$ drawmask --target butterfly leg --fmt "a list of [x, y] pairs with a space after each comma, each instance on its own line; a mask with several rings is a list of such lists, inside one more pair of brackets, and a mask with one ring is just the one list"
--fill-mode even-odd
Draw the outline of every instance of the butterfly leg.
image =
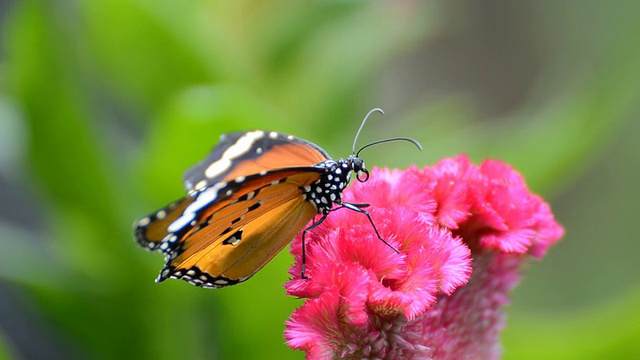
[[[362, 209], [370, 206], [370, 204], [364, 203], [346, 203], [347, 204], [357, 207], [358, 209]], [[346, 207], [345, 204], [345, 203], [340, 203], [341, 204], [337, 207], [331, 209], [330, 211], [335, 211]], [[355, 210], [359, 212], [361, 211]]]
[[311, 230], [319, 225], [324, 222], [328, 215], [329, 214], [323, 214], [322, 217], [304, 230], [303, 229], [302, 236], [301, 244], [302, 248], [302, 257], [301, 274], [301, 278], [306, 280], [307, 279], [308, 279], [305, 274], [306, 262], [306, 249], [305, 238], [307, 233]]
[[400, 252], [394, 247], [385, 240], [379, 233], [368, 211], [367, 211], [362, 208], [370, 205], [368, 204], [364, 204], [344, 203], [339, 204], [345, 208], [363, 214], [367, 217], [375, 232], [378, 238], [385, 244], [399, 254]]

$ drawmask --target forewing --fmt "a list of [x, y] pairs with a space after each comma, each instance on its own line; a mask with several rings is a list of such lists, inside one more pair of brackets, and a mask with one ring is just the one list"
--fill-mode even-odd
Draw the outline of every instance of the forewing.
[[159, 278], [160, 282], [168, 277], [185, 280], [197, 286], [216, 288], [236, 284], [247, 280], [263, 267], [289, 243], [300, 232], [316, 213], [315, 208], [309, 203], [301, 199], [294, 199], [276, 208], [259, 218], [215, 242], [207, 242], [207, 246], [188, 258], [178, 256], [165, 267]]
[[310, 167], [329, 158], [328, 154], [320, 147], [310, 142], [290, 135], [267, 131], [255, 130], [255, 131], [232, 133], [221, 136], [221, 140], [206, 158], [186, 171], [183, 178], [185, 189], [189, 192], [197, 191], [223, 181], [227, 182], [240, 177], [278, 169], [296, 167]]

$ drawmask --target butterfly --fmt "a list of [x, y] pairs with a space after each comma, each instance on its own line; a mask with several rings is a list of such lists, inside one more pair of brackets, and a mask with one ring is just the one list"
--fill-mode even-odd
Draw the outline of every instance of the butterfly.
[[369, 205], [342, 202], [342, 193], [351, 180], [351, 174], [355, 172], [357, 181], [366, 182], [370, 176], [359, 153], [366, 148], [380, 143], [400, 140], [409, 141], [421, 149], [420, 143], [412, 139], [401, 137], [381, 140], [370, 143], [355, 151], [357, 139], [368, 117], [375, 111], [385, 114], [377, 108], [370, 111], [363, 121], [355, 137], [351, 155], [344, 159], [333, 160], [321, 147], [306, 140], [278, 132], [257, 130], [222, 135], [219, 142], [205, 158], [185, 172], [183, 180], [188, 195], [149, 215], [144, 217], [134, 223], [134, 238], [143, 249], [165, 253], [165, 264], [155, 282], [161, 282], [169, 278], [184, 280], [194, 285], [206, 288], [218, 288], [240, 283], [248, 279], [261, 269], [302, 231], [302, 277], [307, 278], [304, 272], [306, 263], [305, 240], [306, 233], [323, 222], [332, 211], [342, 207], [366, 215], [379, 239], [398, 252], [380, 236], [368, 212], [363, 209]]

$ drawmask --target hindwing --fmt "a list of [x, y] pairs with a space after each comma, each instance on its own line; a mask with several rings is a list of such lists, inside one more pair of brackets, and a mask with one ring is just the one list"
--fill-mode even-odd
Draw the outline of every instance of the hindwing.
[[[297, 196], [303, 197], [301, 188], [317, 180], [320, 176], [322, 169], [312, 167], [280, 169], [244, 177], [239, 177], [232, 181], [218, 183], [211, 187], [205, 188], [171, 204], [159, 211], [143, 218], [134, 224], [134, 232], [136, 240], [142, 247], [151, 250], [156, 250], [169, 254], [175, 251], [189, 235], [205, 227], [209, 227], [204, 234], [220, 228], [220, 232], [233, 226], [235, 220], [241, 217], [243, 212], [251, 212], [256, 207], [262, 207], [258, 213], [269, 211], [269, 206], [263, 206], [263, 198], [269, 194], [273, 194], [269, 205], [273, 207]], [[207, 225], [215, 213], [215, 227]], [[242, 221], [249, 221], [255, 217], [253, 213], [249, 216]], [[159, 215], [168, 214], [163, 217]]]
[[157, 281], [162, 281], [168, 278], [184, 279], [197, 286], [210, 287], [221, 287], [244, 281], [257, 272], [289, 243], [317, 213], [315, 206], [305, 199], [302, 188], [316, 182], [320, 174], [314, 169], [273, 180], [233, 200], [227, 200], [217, 209], [207, 209], [203, 211], [197, 224], [187, 231], [171, 253], [167, 255], [167, 261]]
[[195, 197], [186, 197], [168, 205], [154, 213], [144, 217], [134, 224], [134, 236], [137, 243], [142, 247], [151, 251], [160, 250], [160, 245], [164, 242], [168, 241], [173, 234], [168, 233], [167, 229], [169, 225], [182, 215], [186, 207], [194, 201]]

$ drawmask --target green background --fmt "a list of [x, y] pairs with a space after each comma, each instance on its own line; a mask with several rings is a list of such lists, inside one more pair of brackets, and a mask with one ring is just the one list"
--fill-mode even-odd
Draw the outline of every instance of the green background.
[[132, 239], [132, 221], [183, 195], [181, 173], [208, 152], [222, 132], [261, 128], [291, 133], [318, 143], [336, 157], [349, 155], [353, 137], [366, 111], [381, 106], [387, 115], [373, 117], [363, 132], [361, 143], [389, 136], [413, 136], [425, 146], [422, 153], [405, 144], [388, 144], [363, 153], [368, 165], [397, 167], [432, 164], [444, 157], [466, 152], [476, 163], [487, 157], [505, 160], [524, 174], [531, 188], [549, 201], [568, 234], [542, 262], [532, 262], [508, 309], [510, 322], [504, 333], [505, 359], [640, 359], [640, 246], [635, 228], [640, 210], [640, 123], [638, 119], [640, 94], [640, 2], [472, 1], [445, 2], [393, 1], [323, 1], [21, 0], [0, 3], [0, 358], [187, 359], [303, 358], [283, 344], [284, 322], [301, 301], [283, 295], [291, 258], [285, 251], [246, 284], [221, 290], [203, 290], [178, 281], [152, 282], [163, 263], [163, 256], [138, 250]]

